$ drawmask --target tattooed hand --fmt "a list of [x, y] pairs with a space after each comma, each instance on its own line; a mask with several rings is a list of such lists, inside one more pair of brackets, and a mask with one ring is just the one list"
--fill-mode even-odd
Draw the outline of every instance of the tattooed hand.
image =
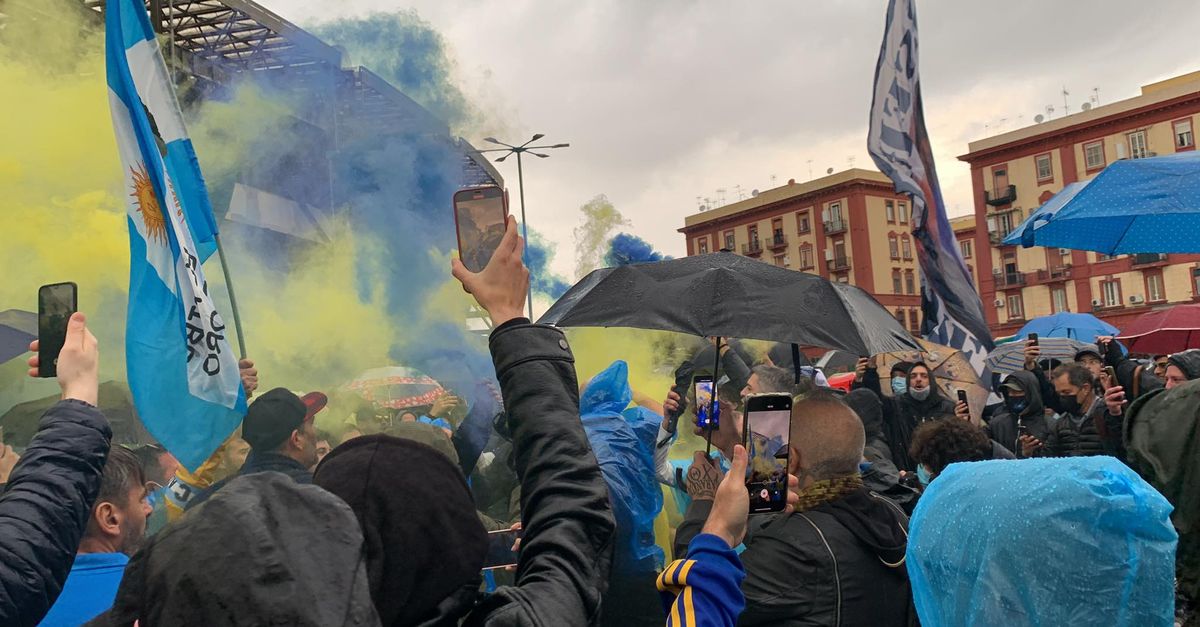
[[713, 500], [723, 475], [718, 467], [717, 462], [707, 457], [703, 451], [696, 451], [693, 462], [687, 473], [687, 491], [692, 500]]

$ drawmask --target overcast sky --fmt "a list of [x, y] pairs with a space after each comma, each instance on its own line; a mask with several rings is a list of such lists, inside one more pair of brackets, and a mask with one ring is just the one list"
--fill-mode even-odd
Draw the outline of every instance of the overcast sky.
[[[632, 223], [630, 230], [670, 255], [683, 256], [682, 217], [697, 211], [697, 197], [715, 198], [720, 187], [729, 203], [753, 189], [821, 175], [827, 168], [872, 167], [864, 145], [874, 68], [881, 37], [887, 0], [777, 0], [740, 3], [673, 0], [492, 0], [258, 0], [287, 19], [306, 25], [338, 17], [413, 8], [447, 38], [465, 87], [508, 125], [511, 144], [539, 131], [551, 142], [570, 142], [572, 146], [526, 168], [529, 223], [559, 245], [555, 268], [572, 280], [572, 229], [580, 224], [579, 205], [603, 192]], [[920, 57], [925, 106], [943, 189], [951, 217], [972, 211], [969, 170], [954, 157], [966, 152], [967, 142], [1029, 124], [1050, 104], [1062, 116], [1064, 85], [1073, 112], [1098, 89], [1101, 104], [1136, 95], [1141, 84], [1200, 69], [1200, 4], [1195, 0], [919, 0]], [[516, 170], [507, 163], [499, 164], [516, 199]]]

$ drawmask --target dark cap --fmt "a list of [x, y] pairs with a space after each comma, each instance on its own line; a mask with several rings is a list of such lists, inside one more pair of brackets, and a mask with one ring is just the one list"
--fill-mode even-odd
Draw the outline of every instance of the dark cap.
[[284, 388], [275, 388], [263, 394], [249, 406], [242, 425], [242, 438], [257, 450], [273, 450], [286, 441], [293, 431], [301, 427], [304, 422], [310, 419], [319, 409], [310, 411], [310, 406], [294, 393]]
[[1079, 361], [1082, 357], [1090, 355], [1098, 359], [1103, 359], [1101, 354], [1097, 348], [1088, 347], [1078, 350], [1074, 356], [1074, 361]]

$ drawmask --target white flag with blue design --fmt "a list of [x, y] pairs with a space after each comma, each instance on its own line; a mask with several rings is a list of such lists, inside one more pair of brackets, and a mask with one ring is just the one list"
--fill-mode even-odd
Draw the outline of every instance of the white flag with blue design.
[[126, 336], [127, 375], [136, 408], [146, 428], [188, 469], [197, 469], [237, 427], [247, 409], [235, 356], [227, 340], [225, 325], [210, 296], [201, 263], [212, 252], [216, 229], [204, 182], [175, 97], [173, 86], [142, 0], [108, 0], [106, 7], [106, 57], [110, 107], [123, 168], [131, 251], [129, 297]]

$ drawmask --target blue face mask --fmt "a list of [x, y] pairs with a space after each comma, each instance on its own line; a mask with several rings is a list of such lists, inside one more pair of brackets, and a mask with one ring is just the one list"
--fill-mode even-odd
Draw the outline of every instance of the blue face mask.
[[918, 464], [917, 470], [917, 474], [921, 484], [927, 486], [931, 483], [932, 479], [923, 464]]
[[891, 388], [895, 395], [903, 395], [907, 390], [907, 381], [905, 377], [893, 377], [891, 380]]

